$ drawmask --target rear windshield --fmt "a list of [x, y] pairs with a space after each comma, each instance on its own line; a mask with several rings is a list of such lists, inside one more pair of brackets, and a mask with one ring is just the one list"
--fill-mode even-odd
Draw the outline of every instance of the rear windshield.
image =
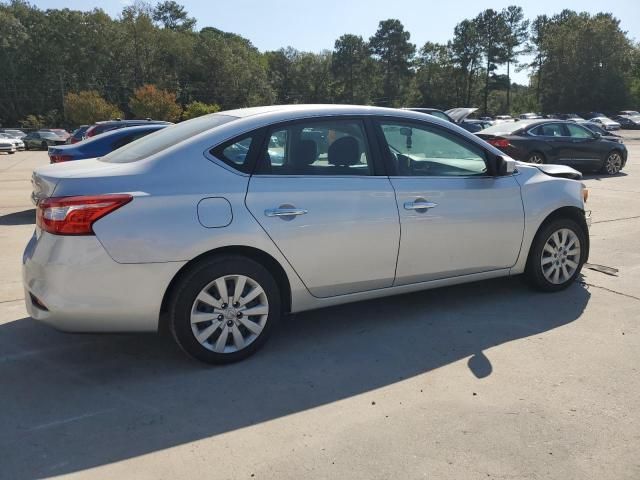
[[509, 134], [521, 129], [528, 125], [529, 123], [525, 121], [520, 121], [516, 122], [510, 122], [500, 123], [489, 127], [478, 133], [486, 134]]
[[203, 132], [237, 119], [236, 117], [218, 114], [212, 114], [200, 117], [174, 125], [168, 127], [139, 139], [100, 158], [100, 161], [111, 163], [126, 163], [135, 162], [151, 156], [165, 149]]

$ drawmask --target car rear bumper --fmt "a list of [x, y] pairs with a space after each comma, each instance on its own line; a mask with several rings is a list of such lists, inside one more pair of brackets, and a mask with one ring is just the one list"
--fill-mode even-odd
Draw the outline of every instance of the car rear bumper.
[[184, 263], [178, 262], [135, 264], [119, 264], [109, 256], [95, 236], [57, 236], [43, 232], [37, 236], [35, 232], [25, 250], [23, 257], [23, 279], [26, 307], [32, 318], [64, 331], [93, 332], [157, 331], [162, 300], [171, 280]]

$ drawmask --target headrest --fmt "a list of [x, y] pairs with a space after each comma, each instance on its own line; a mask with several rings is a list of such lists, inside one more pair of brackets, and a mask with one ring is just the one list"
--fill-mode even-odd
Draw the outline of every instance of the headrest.
[[357, 164], [360, 162], [360, 150], [356, 138], [349, 136], [340, 138], [331, 144], [328, 150], [328, 163], [337, 166], [349, 166]]
[[293, 149], [292, 164], [296, 166], [306, 166], [310, 165], [316, 161], [317, 157], [317, 146], [315, 141], [311, 140], [302, 140], [297, 143]]

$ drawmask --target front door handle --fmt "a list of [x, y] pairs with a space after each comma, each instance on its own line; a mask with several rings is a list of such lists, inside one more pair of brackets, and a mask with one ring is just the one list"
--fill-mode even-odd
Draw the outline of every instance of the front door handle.
[[304, 209], [301, 209], [293, 207], [280, 207], [278, 208], [268, 209], [264, 211], [265, 216], [270, 217], [289, 217], [303, 215], [308, 213], [308, 211]]
[[439, 205], [436, 203], [430, 202], [420, 198], [413, 201], [404, 203], [404, 209], [409, 210], [428, 210]]

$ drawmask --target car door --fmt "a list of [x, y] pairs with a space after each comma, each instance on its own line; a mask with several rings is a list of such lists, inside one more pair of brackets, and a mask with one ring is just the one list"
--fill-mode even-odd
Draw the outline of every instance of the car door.
[[[393, 284], [400, 237], [400, 228], [394, 193], [391, 183], [375, 163], [369, 143], [364, 122], [359, 119], [336, 118], [320, 120], [314, 119], [273, 126], [265, 135], [266, 140], [258, 159], [256, 170], [251, 177], [246, 198], [247, 207], [296, 271], [313, 296], [326, 297], [388, 287]], [[238, 147], [228, 146], [231, 156], [237, 154]]]
[[432, 124], [414, 123], [399, 119], [381, 119], [377, 122], [379, 136], [391, 174], [390, 179], [395, 191], [401, 225], [401, 240], [395, 284], [400, 285], [509, 268], [515, 264], [519, 254], [524, 226], [524, 215], [519, 185], [513, 175], [494, 177], [487, 172], [487, 152], [481, 147], [460, 135]]
[[26, 146], [28, 142], [28, 144], [30, 148], [36, 146], [34, 147], [39, 147], [40, 145], [40, 137], [38, 133], [36, 132], [31, 132], [24, 138], [25, 144]]
[[566, 127], [570, 136], [573, 145], [572, 150], [572, 165], [579, 169], [592, 169], [597, 168], [602, 164], [602, 159], [606, 152], [602, 151], [602, 145], [598, 138], [591, 132], [587, 129], [579, 125], [575, 124], [567, 123]]
[[528, 134], [534, 137], [538, 141], [544, 142], [546, 146], [545, 154], [547, 163], [558, 163], [571, 165], [573, 161], [573, 144], [564, 123], [554, 123], [545, 123], [537, 126], [529, 130]]

